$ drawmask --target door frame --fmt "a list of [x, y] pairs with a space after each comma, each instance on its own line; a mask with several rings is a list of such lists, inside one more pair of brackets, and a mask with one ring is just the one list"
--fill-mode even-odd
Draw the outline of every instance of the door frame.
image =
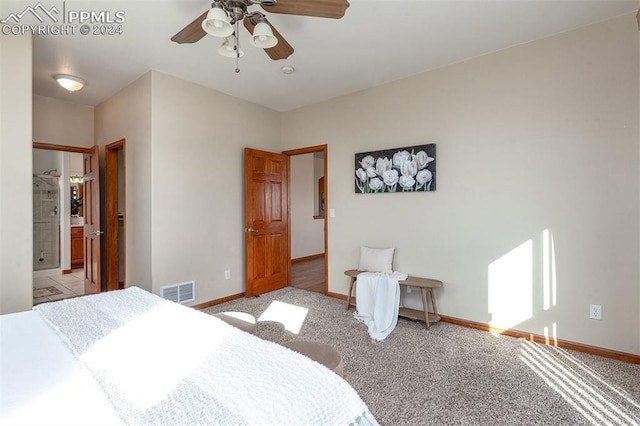
[[32, 149], [38, 149], [60, 151], [67, 152], [80, 153], [84, 154], [92, 152], [92, 147], [90, 148], [62, 145], [45, 143], [43, 142], [38, 142], [34, 141], [32, 144]]
[[[292, 156], [320, 152], [322, 152], [324, 156], [324, 179], [325, 209], [323, 229], [324, 233], [324, 295], [329, 295], [328, 286], [328, 263], [329, 257], [328, 234], [329, 197], [328, 188], [328, 148], [327, 144], [313, 146], [283, 151], [281, 152], [290, 158]], [[290, 211], [291, 204], [291, 192], [289, 187], [288, 207]], [[289, 229], [291, 229], [291, 217], [289, 214]], [[289, 245], [291, 245], [291, 233], [290, 231], [289, 240]], [[291, 268], [291, 259], [289, 259], [288, 267]], [[291, 180], [289, 178], [289, 186]], [[288, 277], [291, 277], [290, 272]]]
[[[106, 291], [118, 290], [120, 288], [119, 275], [119, 216], [118, 209], [119, 205], [118, 191], [119, 185], [118, 162], [118, 152], [121, 148], [123, 155], [123, 171], [122, 175], [123, 195], [123, 233], [122, 238], [126, 243], [126, 140], [124, 138], [105, 146], [105, 205], [104, 209], [105, 217], [105, 254], [104, 258], [105, 278], [105, 283]], [[126, 244], [123, 244], [123, 283], [126, 288]]]

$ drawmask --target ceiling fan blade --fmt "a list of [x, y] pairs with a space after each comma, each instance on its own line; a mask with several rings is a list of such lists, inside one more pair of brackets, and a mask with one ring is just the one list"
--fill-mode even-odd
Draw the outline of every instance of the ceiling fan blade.
[[171, 39], [173, 41], [180, 44], [185, 43], [193, 43], [198, 41], [206, 35], [206, 33], [202, 27], [202, 21], [206, 18], [208, 11], [205, 12], [173, 36]]
[[263, 9], [269, 12], [274, 13], [288, 14], [339, 19], [343, 17], [350, 4], [347, 0], [278, 0], [274, 6], [261, 5]]
[[[294, 52], [293, 48], [275, 28], [271, 23], [267, 22], [267, 23], [271, 28], [274, 35], [277, 38], [278, 42], [274, 47], [263, 49], [272, 60], [278, 60], [287, 58]], [[252, 18], [260, 15], [255, 14], [250, 17], [246, 17], [243, 21], [244, 26], [248, 30], [250, 34], [253, 34], [256, 23]]]

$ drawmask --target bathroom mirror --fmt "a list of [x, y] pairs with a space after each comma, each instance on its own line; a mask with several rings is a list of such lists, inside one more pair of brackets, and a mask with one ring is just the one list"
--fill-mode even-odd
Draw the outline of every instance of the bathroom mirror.
[[71, 205], [70, 210], [72, 217], [83, 217], [83, 183], [73, 182], [70, 185], [70, 195], [71, 199], [70, 201]]

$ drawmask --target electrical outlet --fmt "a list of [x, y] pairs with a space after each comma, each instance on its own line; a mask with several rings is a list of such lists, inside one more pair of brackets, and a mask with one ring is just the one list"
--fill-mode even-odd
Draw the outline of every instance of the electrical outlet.
[[590, 319], [601, 320], [602, 320], [602, 307], [601, 305], [597, 305], [591, 304], [590, 306], [589, 317]]
[[230, 280], [231, 278], [231, 271], [229, 270], [225, 270], [224, 273], [225, 276], [225, 280]]

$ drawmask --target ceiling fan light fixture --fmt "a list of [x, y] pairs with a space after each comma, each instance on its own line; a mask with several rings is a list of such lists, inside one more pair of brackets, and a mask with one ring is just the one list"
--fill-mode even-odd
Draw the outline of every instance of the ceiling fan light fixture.
[[[230, 35], [232, 36], [227, 37], [218, 50], [218, 53], [223, 56], [233, 58], [241, 57], [245, 54], [242, 50], [237, 47], [237, 40], [235, 35]], [[236, 49], [239, 49], [237, 54]]]
[[230, 22], [230, 19], [226, 11], [222, 9], [222, 8], [218, 2], [214, 2], [206, 17], [202, 22], [202, 27], [205, 32], [216, 37], [227, 37], [234, 33], [233, 27]]
[[83, 88], [86, 83], [85, 81], [77, 77], [69, 75], [63, 74], [59, 74], [54, 76], [55, 80], [57, 81], [59, 85], [71, 93], [79, 90]]
[[250, 43], [255, 47], [264, 49], [274, 47], [278, 42], [277, 38], [274, 36], [270, 26], [267, 23], [265, 18], [260, 18], [254, 29], [253, 34], [250, 39]]

